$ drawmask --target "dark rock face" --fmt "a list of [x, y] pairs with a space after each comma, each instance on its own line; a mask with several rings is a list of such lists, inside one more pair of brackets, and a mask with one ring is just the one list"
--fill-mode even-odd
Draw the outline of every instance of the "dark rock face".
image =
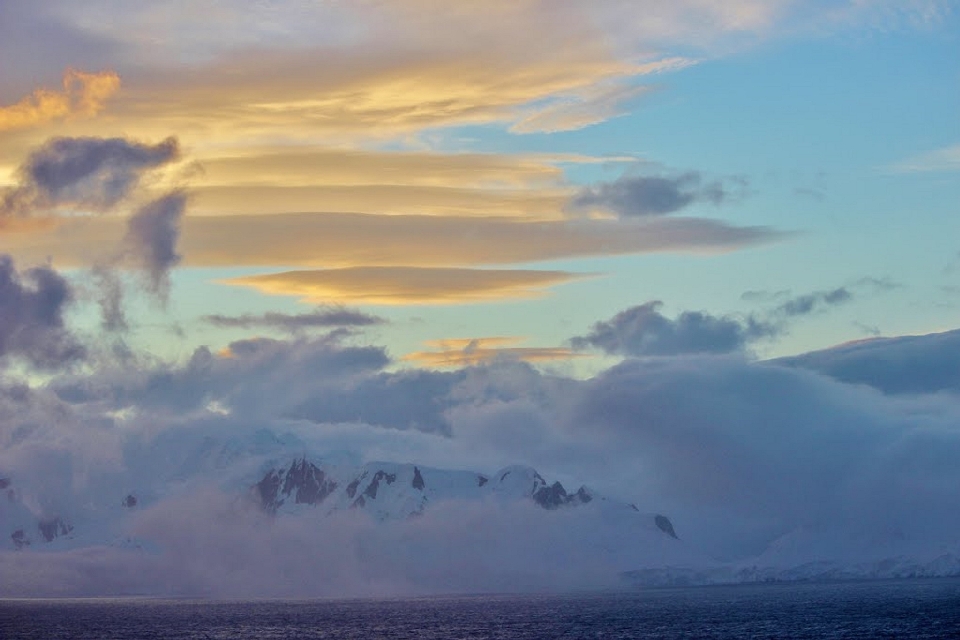
[[42, 521], [38, 523], [38, 528], [45, 541], [50, 542], [60, 536], [69, 534], [73, 530], [72, 526], [65, 523], [58, 517], [51, 520]]
[[489, 480], [488, 478], [482, 475], [478, 475], [478, 487], [483, 487]]
[[124, 507], [131, 508], [135, 507], [137, 504], [137, 499], [134, 495], [128, 494], [124, 499], [122, 503]]
[[670, 520], [665, 516], [658, 514], [655, 517], [655, 523], [658, 528], [665, 533], [673, 538], [678, 539], [672, 524]]
[[365, 495], [372, 499], [376, 499], [377, 492], [379, 488], [379, 484], [381, 480], [385, 480], [388, 485], [393, 483], [396, 479], [396, 474], [388, 474], [381, 470], [378, 470], [364, 492]]
[[414, 467], [414, 476], [412, 482], [412, 488], [423, 491], [425, 485], [424, 481], [418, 467]]
[[556, 482], [552, 485], [542, 487], [533, 494], [534, 501], [545, 509], [554, 509], [566, 503], [570, 498], [560, 482]]
[[355, 479], [349, 483], [346, 489], [346, 492], [349, 498], [354, 498], [361, 480], [365, 476], [361, 476], [360, 478]]
[[20, 549], [25, 546], [29, 546], [30, 542], [25, 533], [22, 529], [18, 529], [11, 534], [11, 538], [13, 542], [16, 549]]
[[271, 469], [255, 486], [261, 505], [269, 510], [274, 510], [283, 502], [279, 501], [279, 490], [281, 482], [281, 473]]
[[326, 476], [322, 470], [304, 458], [292, 462], [289, 468], [269, 471], [255, 486], [256, 494], [260, 501], [261, 506], [269, 511], [274, 512], [292, 496], [295, 504], [318, 505], [337, 488], [336, 482]]
[[593, 498], [583, 486], [573, 495], [568, 494], [560, 482], [556, 482], [552, 485], [548, 486], [543, 486], [536, 490], [532, 497], [537, 504], [546, 509], [554, 509], [563, 506], [580, 504], [590, 502]]
[[10, 486], [11, 482], [9, 478], [1, 477], [0, 478], [0, 490], [6, 489], [6, 488]]

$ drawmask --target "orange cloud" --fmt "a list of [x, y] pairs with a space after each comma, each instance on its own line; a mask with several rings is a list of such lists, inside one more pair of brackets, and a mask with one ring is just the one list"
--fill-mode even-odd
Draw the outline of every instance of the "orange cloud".
[[535, 297], [542, 296], [546, 287], [569, 281], [584, 276], [561, 271], [513, 270], [496, 270], [456, 268], [392, 267], [355, 267], [336, 269], [295, 271], [235, 278], [221, 281], [226, 284], [248, 286], [266, 294], [299, 296], [300, 300], [315, 303], [342, 303], [391, 305], [414, 304], [448, 304]]
[[637, 162], [634, 158], [597, 158], [566, 154], [499, 154], [380, 151], [320, 148], [288, 149], [266, 147], [233, 151], [237, 154], [199, 158], [202, 169], [190, 178], [192, 197], [191, 211], [198, 215], [285, 213], [295, 211], [343, 211], [379, 214], [509, 216], [527, 219], [555, 219], [564, 217], [564, 206], [575, 190], [565, 182], [561, 164]]
[[323, 210], [378, 214], [505, 216], [546, 219], [562, 217], [564, 205], [574, 191], [567, 189], [478, 189], [451, 187], [370, 184], [361, 186], [253, 186], [201, 187], [192, 189], [192, 210], [199, 215], [239, 214], [243, 215]]
[[[511, 189], [530, 187], [555, 187], [563, 182], [564, 175], [558, 164], [608, 162], [612, 159], [568, 154], [534, 154], [448, 153], [421, 151], [388, 151], [330, 148], [312, 148], [254, 147], [200, 158], [203, 170], [191, 183], [203, 187], [256, 186], [344, 186], [399, 185], [406, 186]], [[636, 158], [619, 157], [612, 161], [631, 162]]]
[[15, 104], [0, 108], [0, 131], [28, 127], [55, 119], [76, 115], [92, 116], [101, 110], [106, 100], [116, 92], [120, 85], [120, 77], [112, 71], [89, 73], [67, 68], [63, 77], [63, 90], [59, 92], [43, 88], [39, 88]]
[[501, 346], [521, 342], [525, 339], [518, 337], [483, 337], [485, 338], [447, 339], [426, 341], [425, 344], [435, 350], [413, 352], [403, 356], [403, 360], [434, 367], [458, 367], [476, 365], [504, 359], [537, 362], [578, 358], [586, 355], [561, 347], [509, 347]]
[[[496, 218], [318, 213], [231, 216], [185, 216], [178, 251], [184, 255], [184, 266], [207, 267], [235, 267], [239, 266], [327, 268], [369, 266], [452, 267], [511, 264], [580, 257], [668, 252], [720, 253], [781, 239], [789, 235], [761, 227], [736, 227], [716, 221], [693, 218], [661, 218], [633, 221], [590, 220], [520, 221], [509, 218]], [[99, 259], [99, 247], [117, 245], [125, 231], [125, 220], [113, 217], [86, 219], [63, 219], [55, 233], [27, 232], [0, 235], [0, 250], [28, 263], [40, 263], [52, 256], [59, 266], [87, 266]]]

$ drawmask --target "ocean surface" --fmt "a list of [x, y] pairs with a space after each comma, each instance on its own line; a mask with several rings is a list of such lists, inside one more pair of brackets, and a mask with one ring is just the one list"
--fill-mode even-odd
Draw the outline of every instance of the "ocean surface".
[[114, 639], [322, 638], [339, 639], [402, 639], [701, 638], [960, 638], [960, 579], [930, 580], [821, 584], [781, 584], [655, 589], [622, 593], [575, 595], [474, 596], [376, 600], [283, 600], [227, 601], [150, 599], [0, 600], [0, 639], [34, 638], [48, 640], [81, 638]]

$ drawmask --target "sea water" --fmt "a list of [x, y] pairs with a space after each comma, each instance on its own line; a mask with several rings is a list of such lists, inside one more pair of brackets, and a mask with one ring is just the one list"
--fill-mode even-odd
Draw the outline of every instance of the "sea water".
[[284, 600], [222, 601], [164, 599], [0, 600], [0, 638], [74, 639], [229, 638], [431, 639], [668, 638], [960, 638], [960, 580], [954, 579], [823, 584], [779, 584], [655, 589], [618, 593], [555, 595], [499, 595], [361, 600]]

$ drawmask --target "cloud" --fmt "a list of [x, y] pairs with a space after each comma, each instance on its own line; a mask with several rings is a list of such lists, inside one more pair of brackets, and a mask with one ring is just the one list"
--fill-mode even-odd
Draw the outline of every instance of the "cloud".
[[868, 385], [889, 394], [918, 393], [934, 393], [942, 391], [960, 392], [960, 363], [956, 356], [960, 349], [960, 330], [925, 335], [867, 339], [801, 355], [777, 360], [778, 364], [817, 371], [846, 383]]
[[702, 184], [703, 180], [699, 172], [687, 172], [674, 177], [646, 176], [624, 176], [612, 182], [607, 182], [585, 188], [570, 200], [569, 209], [580, 212], [601, 211], [614, 214], [622, 218], [657, 216], [676, 212], [696, 202], [707, 202], [719, 204], [732, 195], [719, 181]]
[[565, 154], [544, 154], [442, 153], [434, 151], [393, 150], [389, 151], [331, 148], [289, 149], [281, 147], [264, 147], [244, 150], [233, 155], [217, 155], [202, 157], [203, 173], [194, 182], [199, 186], [225, 186], [259, 184], [279, 186], [303, 186], [307, 185], [340, 186], [399, 185], [437, 187], [480, 188], [556, 187], [563, 182], [563, 171], [556, 165], [563, 163], [597, 162], [601, 159], [585, 156]]
[[267, 294], [299, 296], [301, 300], [315, 303], [346, 302], [370, 304], [454, 304], [510, 298], [526, 298], [542, 296], [544, 288], [583, 277], [573, 273], [553, 271], [407, 267], [357, 267], [351, 268], [288, 272], [232, 278], [223, 283], [252, 287]]
[[[839, 287], [835, 289], [819, 291], [795, 297], [784, 302], [777, 306], [772, 314], [791, 318], [808, 315], [827, 307], [839, 305], [848, 302], [853, 299], [854, 295], [847, 287]], [[870, 284], [868, 281], [863, 284]]]
[[[602, 442], [604, 450], [615, 450], [639, 470], [630, 491], [648, 501], [653, 496], [676, 505], [673, 521], [686, 529], [688, 537], [725, 554], [746, 554], [796, 529], [840, 533], [882, 555], [882, 544], [917, 545], [921, 539], [936, 546], [951, 537], [956, 518], [936, 506], [956, 490], [950, 484], [957, 473], [936, 450], [956, 451], [960, 445], [954, 422], [959, 414], [955, 398], [892, 399], [869, 387], [848, 385], [810, 371], [731, 358], [629, 360], [587, 382], [585, 395], [570, 416], [571, 427]], [[797, 563], [846, 553], [823, 537], [819, 546], [798, 549], [793, 561]]]
[[[278, 417], [324, 420], [327, 415], [343, 416], [331, 421], [356, 419], [349, 413], [358, 407], [365, 408], [368, 400], [359, 389], [391, 362], [385, 350], [377, 346], [344, 346], [344, 330], [337, 330], [325, 335], [284, 341], [260, 337], [231, 342], [222, 352], [215, 354], [205, 347], [197, 348], [186, 363], [143, 362], [139, 359], [104, 364], [92, 375], [63, 376], [52, 385], [57, 397], [80, 407], [93, 406], [104, 412], [132, 411], [136, 415], [154, 415], [161, 421], [208, 418], [207, 406], [215, 402], [237, 417], [269, 421]], [[403, 425], [408, 415], [400, 413], [388, 422], [392, 425]], [[403, 385], [396, 381], [391, 388], [400, 392]], [[315, 406], [316, 415], [303, 407]]]
[[[817, 34], [875, 22], [894, 25], [935, 20], [937, 12], [850, 0], [814, 8], [788, 0], [724, 2], [685, 0], [670, 5], [643, 4], [644, 20], [635, 20], [636, 6], [618, 1], [548, 5], [532, 0], [497, 6], [449, 7], [433, 2], [373, 2], [356, 5], [286, 2], [241, 12], [210, 1], [186, 11], [174, 11], [153, 6], [119, 12], [113, 0], [95, 0], [80, 8], [61, 0], [40, 8], [20, 7], [10, 24], [26, 25], [52, 45], [38, 53], [33, 40], [12, 28], [4, 36], [3, 59], [20, 61], [13, 67], [44, 70], [68, 60], [87, 65], [117, 60], [124, 78], [124, 89], [111, 104], [111, 118], [118, 128], [148, 137], [158, 132], [191, 130], [187, 144], [225, 142], [240, 132], [261, 142], [283, 138], [295, 122], [299, 140], [354, 144], [372, 138], [397, 138], [440, 127], [490, 123], [523, 129], [566, 129], [591, 124], [619, 114], [621, 101], [654, 74], [754, 46], [770, 37]], [[214, 36], [202, 28], [213, 20], [222, 27]]]
[[103, 108], [106, 101], [120, 88], [120, 78], [115, 72], [107, 71], [88, 73], [73, 69], [67, 69], [63, 75], [63, 91], [59, 92], [42, 88], [34, 90], [31, 94], [14, 104], [0, 107], [0, 131], [34, 126], [51, 120], [74, 116], [93, 116]]
[[[778, 302], [776, 306], [762, 313], [749, 315], [742, 319], [726, 316], [717, 316], [701, 311], [683, 311], [673, 320], [660, 313], [662, 301], [652, 301], [621, 311], [609, 320], [596, 322], [588, 334], [571, 338], [571, 345], [576, 349], [597, 348], [610, 355], [635, 356], [671, 356], [687, 354], [718, 354], [742, 352], [750, 343], [760, 339], [773, 337], [784, 331], [789, 323], [826, 308], [846, 303], [854, 298], [854, 294], [847, 286], [787, 298], [789, 291], [747, 291], [740, 297], [747, 301]], [[853, 285], [884, 291], [896, 286], [887, 279], [863, 278]]]
[[559, 188], [519, 189], [497, 188], [485, 189], [389, 184], [383, 185], [302, 186], [239, 185], [224, 187], [198, 187], [191, 190], [199, 215], [253, 215], [318, 210], [381, 214], [473, 216], [482, 217], [505, 216], [530, 219], [558, 219], [568, 190]]
[[0, 356], [21, 358], [39, 369], [54, 369], [82, 359], [86, 351], [65, 325], [64, 312], [72, 300], [73, 294], [68, 282], [50, 267], [38, 267], [18, 272], [10, 256], [0, 254]]
[[[487, 8], [468, 17], [462, 11], [437, 9], [412, 14], [395, 6], [382, 5], [362, 23], [365, 32], [359, 39], [318, 36], [296, 48], [271, 46], [267, 56], [262, 47], [242, 48], [199, 62], [190, 76], [154, 65], [149, 84], [130, 82], [114, 111], [120, 119], [133, 114], [133, 105], [163, 106], [150, 113], [166, 128], [182, 129], [176, 124], [189, 120], [216, 137], [228, 131], [247, 130], [264, 139], [296, 121], [310, 138], [340, 141], [396, 136], [431, 128], [496, 123], [507, 125], [529, 120], [539, 111], [546, 111], [544, 119], [559, 123], [558, 105], [577, 103], [578, 116], [561, 118], [568, 129], [601, 120], [614, 111], [610, 84], [637, 82], [645, 76], [693, 63], [647, 50], [619, 59], [598, 37], [598, 32], [566, 11], [545, 14], [536, 7], [520, 7], [504, 22], [493, 17], [502, 10]], [[464, 37], [450, 40], [439, 31], [462, 30]], [[242, 108], [223, 99], [227, 93], [242, 97]], [[323, 60], [338, 61], [335, 74], [331, 69]]]
[[[544, 104], [529, 108], [531, 112], [511, 126], [510, 131], [516, 133], [549, 133], [576, 130], [602, 122], [626, 113], [624, 104], [653, 90], [649, 85], [633, 85], [621, 82], [612, 82], [590, 87], [576, 94], [548, 101]], [[652, 65], [656, 72], [675, 71], [696, 63], [692, 59], [677, 58], [670, 60], [661, 60]]]
[[[956, 542], [957, 516], [941, 507], [955, 499], [960, 485], [957, 393], [939, 383], [936, 366], [944, 366], [955, 341], [954, 333], [876, 343], [881, 350], [852, 367], [862, 377], [901, 381], [893, 393], [786, 362], [752, 362], [739, 355], [685, 354], [625, 361], [585, 381], [543, 373], [523, 363], [499, 361], [452, 371], [386, 370], [389, 360], [381, 348], [345, 346], [342, 334], [295, 340], [248, 339], [231, 344], [227, 356], [200, 349], [187, 364], [141, 361], [59, 376], [46, 388], [0, 386], [0, 467], [43, 496], [43, 505], [75, 505], [84, 486], [99, 487], [105, 455], [117, 469], [137, 468], [137, 478], [167, 478], [198, 467], [223, 486], [255, 472], [260, 460], [282, 450], [353, 453], [365, 460], [395, 459], [446, 468], [493, 469], [510, 462], [528, 463], [565, 484], [587, 483], [602, 494], [668, 513], [684, 541], [726, 559], [795, 563], [933, 552]], [[192, 486], [153, 513], [171, 534], [142, 522], [138, 532], [159, 545], [176, 580], [197, 562], [186, 540], [229, 548], [261, 548], [261, 536], [278, 536], [281, 530], [242, 525], [231, 501]], [[411, 558], [390, 527], [372, 533], [395, 557], [398, 576], [428, 578], [405, 562]], [[773, 553], [810, 532], [816, 533], [788, 559]], [[206, 590], [229, 585], [210, 567]], [[447, 512], [453, 522], [474, 522], [460, 506]], [[303, 526], [316, 533], [322, 522], [292, 520], [277, 526]], [[313, 543], [289, 541], [303, 558]], [[438, 538], [453, 531], [428, 518]], [[457, 574], [453, 564], [431, 566], [447, 576]], [[70, 568], [72, 551], [49, 568]], [[470, 351], [470, 342], [452, 341], [447, 346]], [[452, 536], [450, 553], [458, 557], [457, 536]], [[489, 349], [510, 343], [490, 341]]]
[[32, 153], [24, 164], [19, 168], [20, 184], [5, 193], [0, 211], [3, 216], [22, 216], [51, 213], [61, 207], [70, 209], [72, 213], [102, 212], [110, 209], [128, 196], [139, 183], [144, 172], [161, 166], [177, 158], [180, 152], [176, 138], [169, 138], [155, 145], [132, 142], [122, 138], [69, 138], [61, 137], [50, 140]]
[[608, 321], [596, 322], [589, 334], [572, 338], [571, 343], [575, 349], [598, 348], [609, 354], [633, 356], [671, 356], [687, 354], [716, 354], [742, 351], [750, 341], [772, 335], [777, 331], [774, 327], [751, 318], [743, 321], [728, 317], [717, 317], [704, 312], [684, 311], [672, 321], [657, 310], [663, 305], [661, 301], [651, 301], [620, 312]]
[[105, 265], [97, 265], [92, 268], [90, 274], [96, 288], [98, 296], [97, 300], [101, 313], [101, 327], [107, 332], [119, 332], [126, 331], [129, 327], [124, 305], [124, 293], [123, 284], [117, 273]]
[[914, 156], [892, 165], [889, 170], [895, 173], [949, 172], [960, 171], [960, 144], [956, 144]]
[[218, 314], [203, 316], [204, 321], [220, 328], [269, 328], [281, 330], [290, 333], [297, 333], [306, 329], [317, 328], [370, 326], [385, 323], [383, 318], [347, 308], [327, 305], [319, 307], [314, 312], [298, 314], [288, 314], [276, 312], [267, 312], [259, 315], [245, 314], [238, 316], [229, 316]]
[[481, 364], [497, 361], [507, 361], [514, 360], [526, 362], [541, 362], [574, 358], [583, 356], [563, 347], [513, 347], [503, 346], [519, 342], [523, 342], [524, 338], [512, 337], [484, 337], [480, 338], [431, 340], [424, 343], [435, 350], [411, 352], [405, 355], [402, 360], [413, 362], [429, 367], [461, 367]]
[[190, 177], [192, 214], [197, 215], [224, 215], [280, 213], [316, 210], [379, 214], [478, 216], [507, 216], [530, 220], [555, 220], [564, 217], [563, 206], [573, 190], [564, 182], [562, 165], [607, 162], [614, 164], [636, 160], [624, 158], [598, 158], [569, 154], [492, 154], [395, 151], [371, 151], [329, 148], [289, 149], [274, 146], [232, 149], [232, 156], [208, 156], [199, 148], [195, 159], [203, 169]]
[[[631, 221], [590, 220], [522, 221], [506, 218], [488, 218], [351, 214], [341, 213], [289, 214], [231, 216], [188, 216], [183, 219], [180, 240], [185, 266], [225, 267], [242, 265], [274, 267], [279, 264], [301, 267], [406, 266], [452, 267], [508, 264], [576, 257], [669, 252], [725, 252], [778, 240], [788, 235], [765, 227], [738, 227], [710, 220], [690, 218], [659, 218]], [[47, 234], [31, 229], [6, 238], [6, 250], [20, 260], [40, 261], [53, 254], [61, 265], [84, 266], [95, 262], [99, 254], [92, 247], [116, 245], [123, 237], [122, 221], [106, 218], [62, 221], [59, 234]]]
[[180, 232], [181, 219], [185, 210], [187, 198], [184, 192], [175, 191], [146, 204], [135, 212], [127, 221], [127, 232], [124, 238], [124, 244], [127, 249], [127, 258], [142, 267], [148, 278], [148, 289], [165, 301], [169, 291], [169, 271], [180, 262], [182, 256], [178, 254], [176, 246]]

